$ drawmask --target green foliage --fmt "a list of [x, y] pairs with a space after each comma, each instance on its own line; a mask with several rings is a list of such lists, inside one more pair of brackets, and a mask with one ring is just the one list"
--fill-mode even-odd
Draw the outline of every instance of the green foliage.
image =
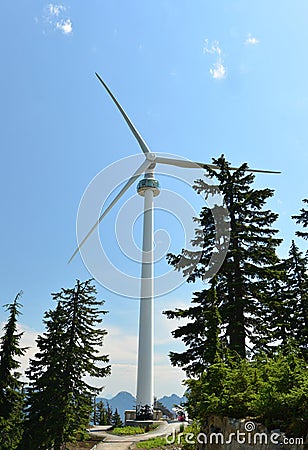
[[115, 428], [113, 429], [112, 434], [119, 435], [130, 435], [141, 434], [145, 433], [145, 428], [140, 426], [135, 426], [137, 427], [131, 426], [124, 426], [126, 427]]
[[[301, 224], [304, 228], [307, 228], [308, 226], [308, 208], [302, 208], [299, 215], [295, 215], [291, 217], [294, 219], [295, 219], [297, 224]], [[297, 231], [296, 234], [297, 236], [302, 237], [305, 239], [308, 239], [308, 233], [306, 230], [305, 232], [301, 231]], [[308, 199], [304, 199], [303, 202], [306, 204], [308, 204]]]
[[[197, 442], [197, 437], [201, 430], [201, 426], [198, 422], [194, 421], [192, 424], [184, 428], [184, 425], [180, 427], [180, 432], [175, 433], [174, 435], [170, 435], [166, 437], [160, 437], [152, 438], [148, 440], [137, 443], [136, 446], [137, 448], [146, 449], [154, 449], [162, 447], [165, 447], [173, 449], [174, 448], [178, 449], [180, 444], [183, 450], [196, 450], [196, 444], [188, 444], [192, 441]], [[187, 441], [185, 438], [189, 433]]]
[[250, 398], [247, 389], [249, 376], [251, 376], [246, 360], [238, 358], [237, 362], [233, 361], [231, 364], [231, 357], [228, 364], [219, 359], [213, 364], [195, 380], [187, 380], [186, 383], [189, 389], [188, 398], [188, 413], [195, 418], [202, 419], [210, 414], [225, 415], [233, 417], [244, 417], [252, 412], [249, 410]]
[[288, 353], [280, 352], [273, 356], [261, 355], [250, 361], [236, 357], [229, 356], [227, 361], [218, 361], [210, 367], [196, 379], [187, 380], [188, 392], [188, 412], [203, 423], [210, 414], [238, 418], [255, 417], [270, 428], [278, 427], [290, 433], [298, 433], [303, 436], [308, 430], [308, 372], [305, 360], [298, 352], [291, 347]]
[[119, 435], [128, 435], [143, 434], [149, 431], [156, 429], [159, 426], [155, 425], [151, 425], [146, 427], [138, 426], [123, 426], [118, 428], [114, 428], [112, 431], [112, 434]]
[[9, 318], [3, 329], [5, 334], [1, 337], [0, 358], [0, 448], [3, 450], [15, 450], [22, 436], [22, 424], [23, 416], [22, 412], [23, 404], [23, 384], [20, 380], [20, 375], [17, 370], [20, 366], [20, 362], [15, 358], [21, 356], [25, 353], [26, 348], [20, 348], [20, 340], [23, 333], [17, 333], [17, 320], [20, 313], [21, 304], [17, 301], [23, 292], [19, 292], [11, 304], [5, 305], [6, 309], [9, 313]]
[[177, 309], [174, 311], [166, 311], [165, 314], [170, 318], [179, 318], [192, 319], [187, 324], [179, 327], [171, 333], [176, 338], [181, 338], [188, 348], [182, 353], [170, 352], [170, 358], [173, 365], [179, 365], [185, 368], [187, 374], [192, 375], [200, 373], [220, 355], [222, 351], [222, 344], [219, 339], [221, 319], [218, 307], [218, 303], [216, 287], [216, 278], [213, 278], [210, 283], [211, 287], [195, 294], [192, 303], [199, 306], [191, 306], [185, 310]]
[[271, 358], [263, 358], [259, 357], [256, 361], [258, 365], [259, 376], [258, 385], [258, 395], [256, 395], [252, 403], [252, 407], [255, 412], [267, 426], [272, 427], [276, 425], [282, 425], [285, 430], [290, 433], [308, 431], [308, 372], [305, 360], [298, 355], [297, 351], [291, 349], [287, 354], [280, 353]]
[[136, 448], [145, 449], [156, 449], [162, 447], [169, 447], [169, 445], [166, 440], [165, 437], [156, 437], [158, 438], [153, 438], [146, 441], [140, 442], [136, 444]]
[[102, 363], [108, 362], [108, 356], [100, 355], [97, 347], [102, 345], [106, 331], [97, 327], [102, 321], [100, 315], [107, 312], [99, 310], [104, 302], [95, 299], [96, 291], [90, 280], [82, 283], [78, 281], [73, 289], [62, 289], [60, 293], [53, 294], [53, 298], [57, 303], [56, 309], [48, 311], [45, 315], [46, 332], [37, 339], [38, 352], [30, 362], [30, 367], [27, 372], [30, 381], [27, 393], [27, 406], [24, 438], [20, 448], [24, 450], [48, 449], [52, 447], [56, 450], [60, 450], [63, 443], [80, 439], [85, 436], [92, 408], [92, 399], [101, 389], [92, 387], [86, 383], [85, 376], [104, 377], [110, 373], [110, 366], [103, 367]]
[[[254, 174], [247, 172], [248, 164], [244, 164], [238, 169], [233, 171], [223, 155], [217, 159], [213, 159], [213, 163], [218, 166], [218, 170], [207, 169], [207, 177], [214, 181], [215, 185], [202, 180], [196, 180], [195, 190], [207, 199], [214, 199], [218, 191], [224, 196], [224, 205], [229, 213], [229, 220], [222, 210], [222, 206], [217, 205], [211, 210], [207, 207], [203, 207], [199, 218], [194, 219], [199, 226], [195, 231], [195, 237], [192, 243], [196, 251], [183, 250], [180, 255], [168, 254], [168, 262], [189, 277], [188, 282], [194, 282], [199, 279], [205, 280], [211, 277], [211, 259], [213, 255], [225, 252], [226, 256], [216, 276], [209, 281], [209, 287], [199, 292], [195, 292], [191, 308], [164, 311], [168, 318], [190, 319], [188, 323], [179, 327], [172, 333], [175, 338], [180, 338], [188, 348], [183, 353], [170, 353], [171, 363], [183, 368], [189, 376], [198, 374], [211, 365], [217, 356], [225, 354], [228, 348], [242, 356], [246, 356], [246, 343], [248, 339], [257, 347], [263, 347], [264, 329], [261, 316], [262, 309], [260, 293], [261, 288], [266, 291], [266, 283], [276, 275], [279, 260], [276, 254], [276, 249], [281, 240], [275, 237], [278, 231], [272, 227], [278, 215], [264, 208], [267, 200], [273, 195], [272, 189], [253, 189]], [[225, 228], [225, 236], [216, 237], [216, 222]]]
[[[217, 205], [211, 210], [205, 206], [196, 220], [198, 226], [192, 243], [196, 251], [183, 250], [179, 255], [168, 254], [168, 261], [177, 270], [181, 270], [191, 283], [199, 279], [208, 281], [206, 288], [193, 294], [192, 305], [187, 308], [164, 311], [168, 318], [186, 319], [186, 323], [172, 332], [173, 336], [182, 340], [187, 347], [183, 353], [170, 352], [171, 365], [182, 367], [191, 379], [187, 380], [188, 392], [188, 413], [203, 422], [210, 414], [240, 418], [254, 415], [270, 426], [276, 424], [291, 433], [303, 435], [303, 429], [307, 430], [307, 390], [308, 328], [308, 256], [303, 256], [293, 241], [288, 259], [280, 260], [275, 252], [281, 240], [275, 237], [278, 231], [272, 227], [278, 215], [265, 208], [266, 201], [274, 194], [271, 189], [252, 189], [254, 175], [248, 172], [246, 163], [236, 170], [232, 170], [229, 163], [222, 156], [212, 162], [219, 167], [216, 171], [209, 168], [207, 176], [217, 182], [214, 186], [203, 180], [197, 180], [195, 190], [207, 199], [220, 191], [224, 196], [225, 205], [230, 215], [229, 227], [230, 238], [216, 240], [215, 222], [225, 220]], [[225, 250], [226, 256], [218, 272], [209, 280], [211, 256]], [[301, 210], [301, 216], [295, 217], [304, 227], [308, 226], [308, 210]]]
[[257, 294], [261, 306], [258, 326], [263, 335], [263, 342], [262, 349], [269, 353], [279, 345], [287, 349], [289, 341], [293, 341], [303, 354], [308, 362], [308, 255], [304, 256], [293, 240], [289, 252], [289, 257], [281, 261], [278, 272], [271, 278]]
[[[199, 422], [195, 420], [192, 423], [186, 427], [185, 428], [181, 433], [180, 440], [181, 448], [184, 450], [195, 450], [196, 448], [196, 444], [198, 436], [199, 433], [202, 432], [202, 428]], [[189, 442], [194, 442], [194, 444], [193, 444]]]
[[111, 421], [112, 426], [116, 428], [124, 426], [123, 425], [119, 412], [118, 414], [118, 410], [116, 409], [112, 416]]
[[112, 413], [109, 403], [108, 402], [106, 407], [104, 403], [101, 399], [100, 401], [95, 404], [95, 410], [93, 415], [94, 417], [93, 418], [94, 424], [103, 425], [111, 425]]
[[286, 280], [286, 285], [285, 294], [288, 307], [288, 314], [286, 322], [292, 331], [291, 335], [294, 340], [308, 362], [308, 255], [304, 256], [303, 254], [296, 245], [293, 240], [292, 243], [289, 254], [289, 258], [285, 260]]

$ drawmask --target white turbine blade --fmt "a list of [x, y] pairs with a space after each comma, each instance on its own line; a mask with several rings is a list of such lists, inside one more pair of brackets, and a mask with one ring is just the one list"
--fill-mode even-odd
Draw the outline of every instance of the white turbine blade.
[[[177, 159], [160, 157], [156, 157], [155, 162], [170, 165], [172, 165], [185, 168], [203, 168], [220, 169], [220, 167], [216, 165], [204, 163], [190, 161]], [[273, 173], [278, 174], [282, 172], [277, 171], [273, 171], [254, 169], [247, 169], [248, 172], [267, 173]], [[228, 167], [229, 170], [238, 170], [238, 168], [234, 167]]]
[[150, 153], [150, 151], [147, 145], [126, 113], [111, 91], [106, 84], [99, 75], [99, 74], [95, 72], [96, 75], [99, 80], [103, 85], [114, 102], [121, 113], [128, 126], [132, 132], [139, 144], [143, 153]]
[[[244, 170], [248, 172], [259, 173], [277, 174], [279, 174], [282, 172], [278, 171], [267, 170], [259, 169], [251, 169], [249, 168]], [[239, 167], [228, 167], [229, 170], [233, 170], [234, 171], [239, 169]]]
[[129, 179], [125, 185], [116, 196], [92, 227], [87, 234], [80, 243], [75, 251], [72, 255], [68, 262], [68, 265], [80, 250], [80, 249], [94, 231], [102, 220], [128, 189], [135, 181], [153, 162], [151, 161], [145, 160], [141, 165], [135, 172], [131, 178]]
[[209, 164], [200, 163], [186, 160], [177, 159], [161, 157], [157, 156], [155, 160], [156, 163], [160, 163], [169, 165], [173, 165], [178, 167], [189, 168], [205, 168], [210, 167], [208, 168], [218, 169], [219, 167], [215, 165]]

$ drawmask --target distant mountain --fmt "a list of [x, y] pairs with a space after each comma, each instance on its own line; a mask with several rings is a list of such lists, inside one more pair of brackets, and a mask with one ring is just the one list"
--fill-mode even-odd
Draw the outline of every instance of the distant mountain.
[[159, 399], [158, 399], [165, 407], [171, 411], [175, 404], [178, 405], [182, 404], [181, 403], [186, 401], [186, 399], [183, 395], [183, 397], [179, 397], [177, 394], [173, 394], [169, 396], [165, 396]]
[[110, 406], [113, 410], [117, 409], [119, 414], [120, 414], [122, 420], [124, 420], [124, 411], [127, 410], [135, 409], [136, 404], [135, 397], [133, 397], [130, 393], [125, 391], [121, 391], [113, 397], [109, 399], [103, 398], [102, 399], [106, 406], [108, 402]]
[[[115, 396], [109, 399], [105, 398], [97, 398], [97, 401], [102, 400], [106, 406], [108, 402], [113, 410], [117, 409], [120, 415], [122, 420], [124, 420], [124, 410], [130, 410], [135, 409], [136, 403], [135, 397], [130, 393], [125, 391], [121, 391]], [[170, 395], [172, 396], [165, 396], [159, 399], [158, 400], [167, 408], [171, 411], [174, 405], [174, 404], [179, 405], [180, 403], [185, 401], [185, 397], [180, 397], [175, 394]]]

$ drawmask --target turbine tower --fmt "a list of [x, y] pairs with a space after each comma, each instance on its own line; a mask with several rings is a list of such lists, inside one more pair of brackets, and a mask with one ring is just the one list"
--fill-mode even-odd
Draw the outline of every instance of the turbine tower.
[[139, 337], [138, 354], [137, 377], [136, 410], [136, 420], [144, 420], [153, 419], [154, 385], [154, 350], [153, 346], [154, 340], [154, 288], [153, 255], [154, 217], [153, 200], [159, 193], [159, 183], [154, 177], [154, 163], [145, 172], [144, 179], [138, 182], [137, 190], [138, 194], [144, 197], [143, 230], [142, 259], [139, 326]]
[[[136, 407], [136, 420], [152, 420], [154, 403], [154, 319], [154, 282], [153, 259], [154, 221], [154, 199], [160, 192], [159, 184], [154, 175], [155, 166], [158, 163], [185, 168], [205, 168], [219, 169], [217, 165], [157, 156], [152, 153], [120, 104], [100, 76], [96, 73], [97, 77], [108, 93], [117, 107], [137, 141], [146, 159], [135, 172], [105, 210], [80, 243], [70, 259], [69, 264], [106, 215], [136, 180], [144, 173], [144, 178], [138, 182], [137, 193], [144, 197], [142, 258], [140, 302], [138, 358]], [[253, 169], [248, 169], [249, 172], [270, 173], [279, 173], [281, 172]], [[229, 167], [230, 170], [236, 170], [236, 167]]]

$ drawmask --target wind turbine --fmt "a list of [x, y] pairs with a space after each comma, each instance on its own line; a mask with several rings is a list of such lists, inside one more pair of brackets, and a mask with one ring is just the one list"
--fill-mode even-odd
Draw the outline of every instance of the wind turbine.
[[[144, 161], [131, 177], [105, 210], [80, 243], [70, 259], [69, 264], [103, 219], [134, 182], [144, 173], [144, 178], [137, 184], [137, 193], [144, 197], [143, 230], [142, 259], [140, 305], [137, 383], [136, 406], [136, 420], [153, 420], [154, 388], [154, 353], [153, 349], [154, 333], [153, 308], [154, 292], [153, 250], [154, 218], [153, 201], [160, 191], [159, 183], [154, 176], [155, 165], [159, 163], [184, 168], [204, 168], [219, 169], [217, 165], [157, 156], [151, 151], [142, 137], [131, 121], [122, 107], [101, 77], [96, 73], [97, 78], [102, 84], [117, 107], [128, 126], [135, 137], [145, 157]], [[281, 172], [253, 169], [249, 169], [250, 172], [269, 173], [279, 173]], [[229, 170], [238, 170], [234, 166]]]

